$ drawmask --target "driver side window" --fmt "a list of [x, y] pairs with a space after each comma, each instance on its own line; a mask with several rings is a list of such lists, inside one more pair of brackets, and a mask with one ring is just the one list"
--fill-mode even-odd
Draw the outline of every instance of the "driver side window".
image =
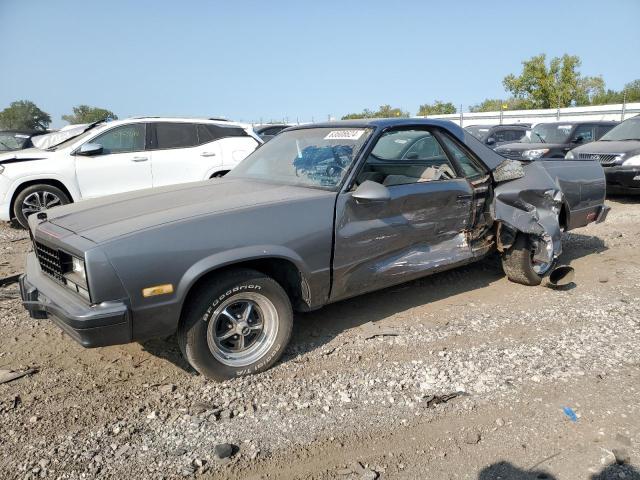
[[379, 139], [365, 163], [357, 179], [358, 184], [368, 180], [390, 186], [445, 180], [455, 178], [456, 174], [454, 169], [437, 139], [428, 130], [408, 129], [403, 129], [385, 132]]
[[145, 124], [141, 123], [132, 124], [116, 127], [102, 134], [90, 141], [90, 143], [95, 143], [100, 144], [103, 148], [103, 154], [127, 153], [130, 152], [143, 151], [145, 148], [145, 134], [146, 136]]

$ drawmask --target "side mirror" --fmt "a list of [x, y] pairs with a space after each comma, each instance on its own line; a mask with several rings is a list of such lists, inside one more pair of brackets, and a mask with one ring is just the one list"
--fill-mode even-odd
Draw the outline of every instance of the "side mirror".
[[353, 192], [352, 197], [359, 203], [384, 202], [390, 200], [391, 196], [388, 188], [382, 184], [368, 180], [366, 180]]
[[584, 138], [583, 136], [577, 136], [573, 141], [573, 143], [583, 143], [585, 139]]
[[492, 145], [496, 143], [496, 142], [495, 138], [491, 137], [490, 137], [486, 139], [486, 144], [488, 145]]
[[101, 144], [93, 143], [84, 143], [80, 148], [78, 152], [79, 155], [87, 156], [100, 155], [103, 151], [103, 147]]

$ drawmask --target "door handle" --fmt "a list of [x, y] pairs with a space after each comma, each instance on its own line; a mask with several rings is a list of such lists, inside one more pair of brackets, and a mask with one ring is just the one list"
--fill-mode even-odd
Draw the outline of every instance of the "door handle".
[[148, 160], [148, 157], [134, 157], [130, 160], [133, 162], [143, 162]]
[[200, 155], [200, 156], [205, 157], [211, 157], [216, 155], [216, 153], [214, 152], [202, 152]]

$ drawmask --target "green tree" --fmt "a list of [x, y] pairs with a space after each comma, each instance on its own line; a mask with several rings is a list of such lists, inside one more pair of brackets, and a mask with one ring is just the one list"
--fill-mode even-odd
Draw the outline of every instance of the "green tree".
[[595, 96], [592, 101], [592, 105], [599, 105], [620, 103], [627, 102], [640, 102], [640, 78], [626, 84], [622, 91], [618, 91], [607, 89], [607, 91]]
[[509, 98], [505, 100], [501, 99], [486, 99], [479, 104], [470, 107], [470, 112], [485, 112], [505, 110], [519, 110], [528, 108], [527, 104], [522, 100], [513, 98]]
[[377, 111], [372, 111], [368, 109], [364, 109], [362, 113], [351, 113], [346, 115], [342, 117], [343, 120], [354, 119], [383, 118], [406, 118], [410, 116], [409, 112], [404, 111], [400, 108], [394, 107], [389, 106], [391, 105], [381, 105]]
[[456, 107], [450, 102], [443, 102], [439, 100], [435, 100], [434, 104], [426, 104], [420, 105], [417, 115], [419, 116], [436, 115], [449, 114], [453, 114], [457, 113]]
[[99, 121], [105, 121], [116, 120], [119, 118], [112, 112], [102, 108], [85, 105], [80, 105], [73, 108], [73, 114], [62, 115], [62, 120], [66, 121], [70, 124], [78, 124], [91, 123]]
[[604, 92], [604, 80], [600, 77], [590, 77], [582, 76], [578, 70], [581, 65], [580, 57], [565, 54], [561, 57], [552, 58], [547, 67], [546, 54], [541, 54], [523, 62], [523, 72], [518, 76], [511, 74], [504, 78], [503, 85], [517, 100], [522, 100], [525, 108], [550, 108], [589, 104], [598, 95]]
[[51, 118], [49, 114], [39, 109], [33, 102], [27, 100], [13, 101], [9, 106], [0, 112], [0, 128], [8, 129], [29, 130], [46, 130], [51, 122]]

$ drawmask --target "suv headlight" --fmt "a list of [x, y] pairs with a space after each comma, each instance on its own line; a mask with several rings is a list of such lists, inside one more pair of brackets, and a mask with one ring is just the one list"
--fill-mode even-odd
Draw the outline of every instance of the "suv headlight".
[[71, 262], [67, 264], [66, 272], [64, 273], [65, 283], [67, 287], [89, 300], [88, 284], [87, 283], [85, 263], [83, 259], [71, 255]]
[[635, 155], [625, 160], [622, 164], [624, 166], [640, 166], [640, 155]]
[[522, 158], [529, 159], [527, 160], [532, 160], [540, 158], [550, 150], [548, 149], [533, 149], [529, 150], [525, 150], [522, 154]]
[[571, 151], [570, 151], [566, 153], [565, 158], [567, 160], [573, 160], [575, 157], [574, 153]]

